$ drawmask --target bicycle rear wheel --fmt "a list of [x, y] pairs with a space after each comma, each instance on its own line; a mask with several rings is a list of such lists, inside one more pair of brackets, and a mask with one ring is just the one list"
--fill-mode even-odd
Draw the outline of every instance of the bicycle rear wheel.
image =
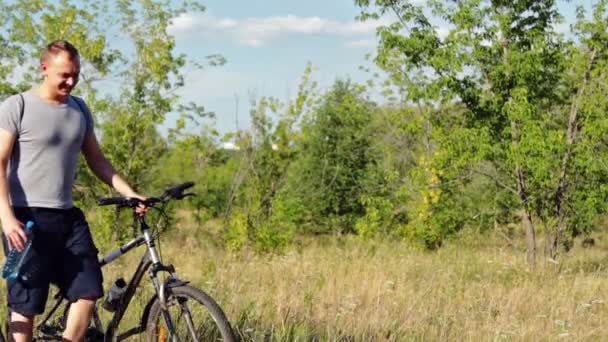
[[[224, 313], [215, 301], [205, 293], [199, 289], [187, 285], [183, 285], [167, 289], [167, 308], [175, 329], [179, 341], [238, 341]], [[157, 298], [152, 305], [146, 326], [146, 341], [171, 341], [165, 323], [160, 302]]]

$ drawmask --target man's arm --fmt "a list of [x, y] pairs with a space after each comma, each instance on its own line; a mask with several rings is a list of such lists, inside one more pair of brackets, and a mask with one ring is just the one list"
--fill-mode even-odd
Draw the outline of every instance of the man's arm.
[[17, 220], [10, 205], [9, 198], [9, 188], [6, 169], [11, 155], [14, 143], [16, 138], [15, 134], [3, 129], [0, 129], [0, 221], [9, 246], [16, 249], [21, 250], [24, 248], [24, 244], [27, 240], [27, 237], [23, 228], [23, 223]]
[[136, 193], [129, 185], [115, 170], [109, 161], [105, 157], [102, 152], [94, 132], [91, 132], [85, 135], [82, 150], [88, 165], [97, 177], [105, 183], [111, 186], [123, 196], [143, 199], [146, 198]]

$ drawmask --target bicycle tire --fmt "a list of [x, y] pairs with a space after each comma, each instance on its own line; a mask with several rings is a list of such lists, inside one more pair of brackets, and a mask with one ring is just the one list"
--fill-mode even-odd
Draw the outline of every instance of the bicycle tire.
[[[217, 341], [234, 342], [238, 341], [224, 313], [217, 303], [208, 295], [200, 289], [187, 285], [183, 285], [167, 289], [167, 306], [180, 341], [191, 341], [195, 340], [204, 341]], [[160, 302], [157, 298], [152, 305], [150, 311], [146, 325], [146, 341], [156, 341], [163, 340], [162, 335], [162, 329], [166, 329], [162, 313]], [[194, 328], [196, 339], [191, 336], [192, 332], [186, 319], [181, 323], [184, 308], [181, 303], [186, 303], [188, 309], [193, 317], [194, 324], [202, 324]], [[176, 311], [180, 313], [177, 316]]]

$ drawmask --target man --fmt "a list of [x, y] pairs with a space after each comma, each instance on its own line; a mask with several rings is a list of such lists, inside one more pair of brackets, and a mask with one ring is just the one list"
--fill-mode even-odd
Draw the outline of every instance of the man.
[[[89, 323], [96, 300], [103, 296], [102, 275], [97, 259], [97, 251], [82, 211], [72, 205], [72, 187], [79, 151], [83, 153], [88, 165], [99, 179], [110, 185], [123, 196], [145, 199], [131, 188], [117, 173], [101, 151], [93, 129], [93, 119], [84, 101], [70, 95], [78, 81], [80, 69], [79, 53], [75, 47], [66, 41], [54, 41], [44, 49], [40, 63], [43, 80], [40, 85], [22, 94], [9, 97], [0, 107], [0, 220], [6, 243], [9, 248], [23, 249], [27, 239], [24, 229], [24, 222], [31, 220], [35, 223], [34, 236], [32, 248], [39, 266], [35, 276], [27, 283], [21, 280], [11, 280], [7, 281], [8, 303], [11, 312], [9, 328], [9, 339], [17, 341], [31, 341], [34, 316], [43, 312], [48, 295], [49, 283], [54, 282], [72, 303], [63, 337], [68, 341], [82, 341]], [[143, 215], [146, 207], [138, 207], [138, 213]]]

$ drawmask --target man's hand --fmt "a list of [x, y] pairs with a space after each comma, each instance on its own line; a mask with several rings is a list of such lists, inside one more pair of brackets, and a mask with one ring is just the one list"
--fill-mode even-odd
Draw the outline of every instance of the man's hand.
[[[149, 209], [149, 207], [142, 203], [140, 203], [136, 209], [135, 207], [135, 211], [138, 216], [144, 216], [145, 214]], [[144, 201], [148, 198], [147, 197], [140, 195], [136, 193], [133, 193], [126, 197], [132, 198], [136, 198], [142, 201]]]
[[2, 220], [2, 228], [8, 243], [10, 249], [16, 249], [19, 251], [23, 250], [28, 239], [24, 229], [24, 224], [18, 220], [14, 217], [13, 217]]

